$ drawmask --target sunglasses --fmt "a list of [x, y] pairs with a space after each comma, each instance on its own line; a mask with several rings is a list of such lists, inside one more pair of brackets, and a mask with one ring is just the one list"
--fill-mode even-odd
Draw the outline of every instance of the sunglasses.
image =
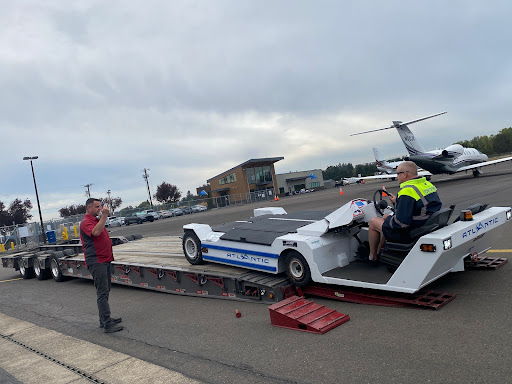
[[408, 171], [400, 171], [402, 172], [397, 172], [397, 176], [398, 175], [405, 173], [408, 173]]

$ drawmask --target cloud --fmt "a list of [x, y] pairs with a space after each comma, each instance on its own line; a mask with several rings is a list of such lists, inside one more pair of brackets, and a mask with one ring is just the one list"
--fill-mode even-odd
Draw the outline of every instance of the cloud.
[[34, 194], [28, 163], [21, 161], [22, 156], [37, 155], [41, 158], [34, 163], [40, 193], [49, 213], [57, 205], [83, 198], [83, 184], [94, 183], [94, 191], [100, 194], [109, 189], [128, 203], [147, 199], [142, 169], [150, 168], [150, 186], [154, 192], [162, 180], [177, 185], [185, 193], [203, 184], [209, 178], [251, 158], [285, 156], [276, 166], [277, 171], [323, 168], [341, 162], [372, 162], [371, 146], [378, 145], [385, 157], [401, 156], [405, 152], [396, 132], [388, 131], [369, 136], [349, 137], [351, 133], [387, 126], [394, 120], [410, 120], [446, 110], [449, 114], [411, 127], [428, 150], [475, 136], [495, 133], [510, 125], [512, 71], [509, 66], [508, 35], [503, 30], [512, 6], [507, 2], [466, 1], [417, 3], [389, 2], [357, 2], [255, 1], [235, 2], [222, 0], [214, 2], [69, 1], [6, 3], [0, 16], [0, 120], [2, 147], [0, 158], [8, 183], [1, 184], [0, 199]]

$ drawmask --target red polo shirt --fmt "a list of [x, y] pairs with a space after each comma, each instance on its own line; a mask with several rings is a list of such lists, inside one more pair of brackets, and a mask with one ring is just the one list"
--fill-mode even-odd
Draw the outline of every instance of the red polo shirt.
[[112, 244], [108, 232], [105, 227], [99, 236], [93, 236], [92, 231], [99, 221], [96, 217], [86, 214], [80, 224], [80, 233], [86, 265], [90, 266], [97, 263], [113, 262]]

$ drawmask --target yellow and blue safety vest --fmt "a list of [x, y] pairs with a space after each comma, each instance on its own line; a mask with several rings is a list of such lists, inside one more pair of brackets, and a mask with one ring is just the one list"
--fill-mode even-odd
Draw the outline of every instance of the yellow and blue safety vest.
[[387, 218], [383, 224], [394, 229], [411, 230], [422, 226], [433, 213], [440, 210], [442, 205], [435, 186], [423, 177], [409, 180], [401, 184], [396, 203], [395, 214]]

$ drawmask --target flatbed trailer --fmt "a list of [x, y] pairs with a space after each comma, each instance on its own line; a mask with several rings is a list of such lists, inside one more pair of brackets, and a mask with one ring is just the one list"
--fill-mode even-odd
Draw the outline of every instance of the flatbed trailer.
[[[128, 242], [116, 241], [113, 250], [115, 260], [112, 264], [112, 283], [163, 292], [191, 296], [210, 297], [242, 301], [253, 301], [272, 304], [282, 300], [294, 292], [294, 287], [284, 275], [276, 276], [241, 268], [212, 264], [193, 266], [188, 263], [183, 254], [181, 238], [176, 236], [146, 238]], [[60, 282], [72, 277], [92, 280], [92, 276], [86, 267], [80, 244], [58, 244], [60, 245], [40, 246], [38, 249], [2, 256], [2, 267], [19, 270], [23, 278], [27, 279], [35, 277], [41, 280], [52, 277], [56, 281]]]

